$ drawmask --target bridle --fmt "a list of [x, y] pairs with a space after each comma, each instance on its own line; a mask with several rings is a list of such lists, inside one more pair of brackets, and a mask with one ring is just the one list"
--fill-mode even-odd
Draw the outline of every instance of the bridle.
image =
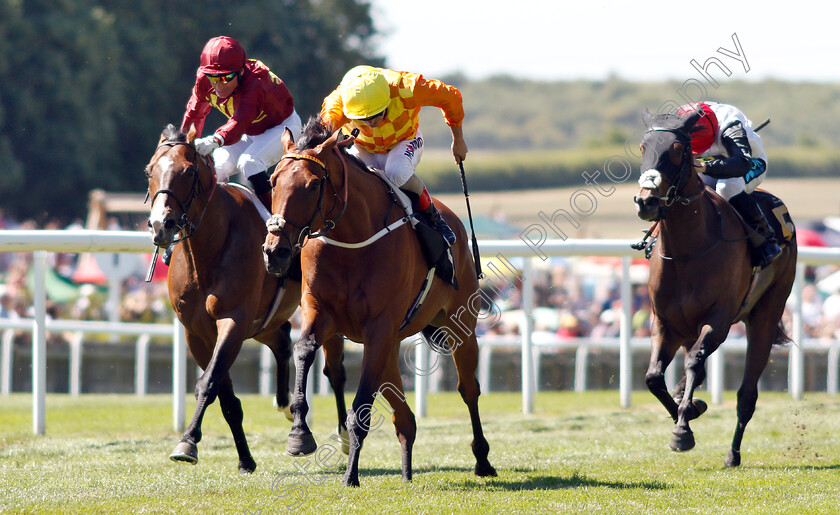
[[[176, 202], [181, 210], [181, 215], [176, 224], [178, 237], [175, 242], [180, 242], [192, 236], [200, 224], [210, 200], [214, 194], [217, 183], [216, 175], [211, 171], [211, 188], [204, 206], [196, 222], [191, 221], [188, 214], [191, 208], [193, 200], [200, 199], [203, 192], [201, 183], [199, 179], [199, 168], [197, 162], [199, 158], [205, 160], [205, 165], [210, 167], [206, 157], [201, 156], [196, 152], [193, 161], [186, 171], [192, 174], [193, 180], [186, 201], [182, 201], [170, 188], [160, 188], [151, 198], [151, 205], [153, 206], [158, 195], [167, 194]], [[158, 158], [162, 157], [175, 147], [181, 145], [189, 147], [195, 151], [194, 147], [191, 143], [182, 141], [165, 141], [157, 147], [156, 152], [162, 148], [169, 147], [167, 151]], [[147, 190], [146, 200], [149, 200], [149, 191]]]
[[[349, 179], [346, 162], [343, 153], [336, 147], [332, 147], [339, 157], [344, 175], [344, 197], [340, 196], [332, 180], [330, 172], [325, 162], [315, 156], [299, 153], [286, 153], [281, 157], [281, 161], [286, 159], [305, 160], [318, 164], [324, 171], [323, 177], [319, 179], [319, 194], [318, 201], [314, 210], [305, 225], [284, 219], [280, 214], [272, 214], [266, 225], [268, 232], [282, 234], [294, 252], [302, 248], [311, 239], [323, 236], [336, 227], [337, 222], [346, 211], [349, 188]], [[333, 209], [332, 207], [326, 215], [322, 213], [323, 205], [326, 194], [326, 183], [332, 189], [335, 202], [333, 206], [340, 203], [342, 207], [336, 216], [332, 218], [327, 218]], [[300, 230], [297, 240], [294, 244], [285, 230], [286, 223]], [[319, 217], [323, 220], [323, 227], [320, 231], [312, 232], [312, 228]]]

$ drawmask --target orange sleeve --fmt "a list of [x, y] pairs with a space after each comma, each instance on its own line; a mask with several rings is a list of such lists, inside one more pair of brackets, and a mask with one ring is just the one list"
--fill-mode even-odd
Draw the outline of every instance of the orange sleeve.
[[324, 100], [321, 108], [320, 117], [325, 124], [329, 124], [331, 130], [334, 131], [348, 123], [349, 119], [343, 114], [343, 104], [339, 88], [336, 88], [333, 92], [328, 95]]
[[415, 75], [412, 89], [416, 104], [420, 106], [432, 106], [441, 108], [446, 124], [451, 127], [461, 127], [465, 115], [461, 93], [456, 87], [445, 84], [439, 80], [429, 79], [425, 79], [422, 75], [414, 74], [406, 74], [405, 79], [409, 75]]

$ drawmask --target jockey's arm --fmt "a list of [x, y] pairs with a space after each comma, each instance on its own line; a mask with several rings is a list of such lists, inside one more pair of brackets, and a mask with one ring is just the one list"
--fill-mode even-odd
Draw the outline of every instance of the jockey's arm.
[[725, 179], [745, 176], [750, 170], [752, 166], [751, 149], [746, 132], [740, 122], [735, 122], [724, 130], [722, 137], [722, 142], [728, 153], [728, 157], [706, 161], [702, 165], [704, 174], [717, 179]]

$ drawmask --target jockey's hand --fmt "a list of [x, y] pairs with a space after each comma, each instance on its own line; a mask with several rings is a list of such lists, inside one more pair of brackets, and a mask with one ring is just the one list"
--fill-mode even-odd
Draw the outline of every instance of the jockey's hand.
[[203, 156], [208, 154], [220, 146], [219, 141], [214, 134], [194, 140], [197, 153]]
[[458, 164], [462, 163], [465, 159], [468, 149], [464, 139], [461, 127], [454, 128], [451, 128], [453, 139], [452, 148], [452, 152], [456, 162]]
[[694, 164], [694, 168], [697, 173], [705, 173], [706, 169], [706, 165], [705, 162], [700, 162], [702, 161], [695, 160], [693, 164]]

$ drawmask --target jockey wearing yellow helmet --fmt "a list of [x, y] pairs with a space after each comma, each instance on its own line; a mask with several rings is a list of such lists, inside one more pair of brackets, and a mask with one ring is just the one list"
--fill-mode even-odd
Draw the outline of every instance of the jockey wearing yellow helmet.
[[450, 245], [455, 243], [455, 234], [439, 214], [423, 182], [415, 173], [423, 152], [423, 138], [419, 126], [419, 111], [424, 106], [439, 107], [452, 134], [452, 150], [456, 163], [461, 163], [465, 158], [467, 150], [461, 127], [464, 116], [462, 97], [457, 89], [438, 80], [426, 79], [420, 74], [361, 65], [355, 67], [346, 73], [340, 84], [323, 102], [320, 118], [334, 130], [339, 127], [348, 135], [354, 128], [359, 130], [355, 146], [350, 150], [369, 166], [382, 170], [390, 181], [400, 188], [419, 195], [419, 206]]

